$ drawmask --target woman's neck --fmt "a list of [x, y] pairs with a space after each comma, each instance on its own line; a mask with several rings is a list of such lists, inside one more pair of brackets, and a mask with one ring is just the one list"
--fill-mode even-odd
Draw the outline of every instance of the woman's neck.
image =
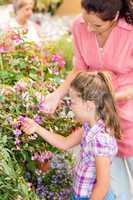
[[108, 29], [105, 30], [100, 33], [96, 34], [100, 36], [108, 35], [116, 25], [117, 25], [118, 21], [113, 21], [111, 25]]
[[24, 26], [24, 27], [27, 26], [27, 19], [21, 18], [18, 16], [16, 16], [16, 21], [17, 21], [19, 25]]
[[101, 33], [96, 33], [96, 37], [98, 44], [99, 47], [102, 48], [104, 47], [109, 37], [109, 36], [111, 33], [113, 29], [116, 25], [118, 22], [117, 21], [113, 23], [112, 24], [109, 29], [108, 29]]

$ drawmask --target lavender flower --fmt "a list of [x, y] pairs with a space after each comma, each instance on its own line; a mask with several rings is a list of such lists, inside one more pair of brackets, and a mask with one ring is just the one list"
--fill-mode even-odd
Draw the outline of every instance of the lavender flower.
[[39, 110], [40, 112], [44, 112], [45, 108], [45, 102], [43, 101], [41, 102], [40, 102], [39, 106]]
[[22, 134], [21, 130], [17, 129], [13, 131], [15, 136], [16, 137], [21, 136], [19, 135], [23, 135]]
[[25, 120], [25, 117], [24, 116], [20, 116], [18, 120], [21, 124], [23, 124]]
[[17, 138], [16, 137], [15, 143], [17, 146], [21, 144], [21, 141]]
[[37, 115], [35, 115], [34, 118], [35, 122], [39, 124], [43, 123], [42, 122], [42, 120], [41, 116]]

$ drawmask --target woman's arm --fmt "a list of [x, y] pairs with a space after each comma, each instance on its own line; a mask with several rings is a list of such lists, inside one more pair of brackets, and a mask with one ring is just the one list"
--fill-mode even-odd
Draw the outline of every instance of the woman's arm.
[[133, 100], [133, 87], [128, 87], [126, 88], [122, 91], [116, 93], [115, 97], [116, 101], [127, 100]]
[[25, 133], [30, 134], [34, 133], [35, 132], [39, 135], [45, 140], [52, 145], [62, 150], [66, 150], [74, 146], [79, 144], [81, 140], [82, 136], [82, 128], [80, 128], [71, 133], [69, 136], [65, 137], [55, 133], [49, 131], [45, 129], [40, 126], [35, 122], [32, 119], [26, 118], [24, 124], [22, 125], [22, 129]]
[[50, 113], [52, 114], [54, 113], [56, 109], [59, 104], [60, 100], [68, 93], [68, 90], [72, 81], [76, 76], [79, 72], [79, 69], [78, 71], [75, 67], [69, 74], [63, 84], [56, 90], [52, 93], [51, 93], [45, 97], [45, 108], [44, 112], [46, 113]]
[[80, 47], [81, 45], [79, 41], [80, 33], [80, 28], [76, 21], [75, 21], [72, 28], [73, 43], [74, 55], [73, 64], [74, 68], [73, 69], [69, 74], [64, 82], [56, 91], [51, 94], [47, 96], [46, 95], [45, 106], [46, 104], [44, 112], [45, 111], [47, 113], [54, 113], [60, 101], [68, 92], [68, 90], [72, 81], [81, 70], [88, 70], [88, 65], [86, 64], [82, 54], [83, 52], [81, 48]]
[[96, 183], [93, 190], [90, 200], [104, 200], [104, 198], [109, 189], [110, 172], [110, 158], [103, 156], [99, 156], [97, 157], [96, 158]]

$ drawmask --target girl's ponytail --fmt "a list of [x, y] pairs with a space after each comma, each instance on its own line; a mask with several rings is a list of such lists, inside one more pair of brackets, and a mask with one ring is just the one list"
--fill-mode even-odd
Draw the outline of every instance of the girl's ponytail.
[[106, 125], [113, 131], [115, 136], [117, 139], [121, 139], [121, 131], [119, 122], [118, 117], [118, 116], [115, 104], [114, 95], [114, 91], [112, 87], [111, 81], [111, 77], [110, 77], [109, 73], [103, 72], [99, 72], [98, 75], [105, 84], [108, 90], [108, 92], [103, 92], [99, 97], [97, 100], [97, 111], [102, 119], [104, 120]]

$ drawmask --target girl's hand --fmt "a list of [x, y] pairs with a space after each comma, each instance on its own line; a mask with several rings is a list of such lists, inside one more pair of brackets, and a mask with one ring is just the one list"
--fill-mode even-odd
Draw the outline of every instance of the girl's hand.
[[39, 126], [35, 121], [29, 118], [25, 118], [23, 125], [22, 124], [21, 128], [25, 133], [29, 135], [34, 133], [38, 131], [37, 130]]

